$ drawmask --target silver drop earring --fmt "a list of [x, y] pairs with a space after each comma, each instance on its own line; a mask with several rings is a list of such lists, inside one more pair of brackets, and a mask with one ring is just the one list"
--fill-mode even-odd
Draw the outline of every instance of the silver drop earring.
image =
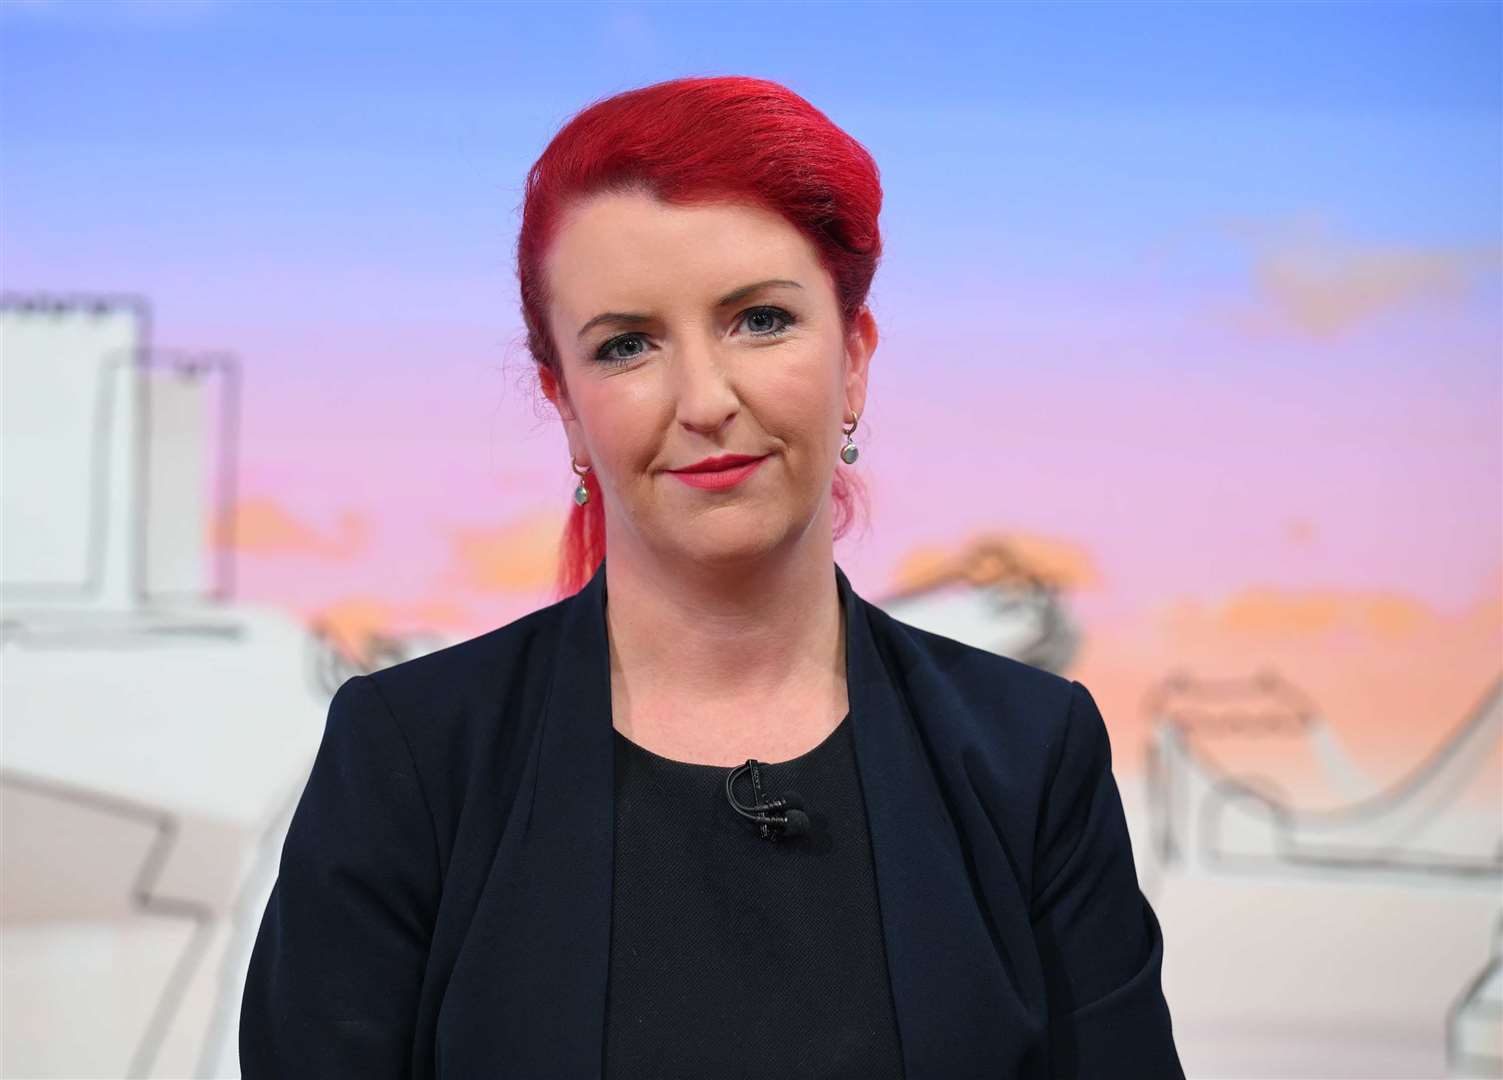
[[848, 428], [842, 425], [842, 431], [846, 438], [846, 442], [840, 451], [841, 460], [850, 466], [857, 461], [859, 454], [859, 449], [854, 443], [851, 437], [855, 430], [859, 421], [859, 413], [853, 412], [853, 417]]
[[575, 462], [571, 454], [571, 468], [580, 479], [573, 493], [574, 502], [578, 505], [583, 506], [590, 500], [590, 493], [583, 479], [591, 470], [591, 466], [586, 466], [581, 469]]

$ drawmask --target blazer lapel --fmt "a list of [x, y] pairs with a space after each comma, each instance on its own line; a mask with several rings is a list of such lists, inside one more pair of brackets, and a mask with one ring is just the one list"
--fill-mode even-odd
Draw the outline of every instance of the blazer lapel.
[[491, 868], [485, 908], [477, 918], [476, 965], [464, 972], [467, 1004], [463, 1029], [452, 1032], [466, 1061], [485, 1064], [485, 1075], [500, 1077], [597, 1077], [601, 1075], [610, 936], [614, 840], [614, 784], [608, 641], [604, 619], [604, 563], [583, 589], [564, 602], [561, 629], [555, 640], [549, 696], [531, 745], [532, 759], [519, 786], [522, 829], [507, 829]]
[[967, 867], [967, 860], [924, 741], [922, 702], [916, 709], [899, 689], [897, 680], [905, 675], [888, 644], [889, 618], [855, 593], [842, 569], [835, 567], [846, 621], [848, 691], [858, 765], [869, 824], [890, 978], [907, 1079], [1018, 1076], [1018, 1034], [1032, 1023], [1002, 966]]
[[[525, 924], [533, 930], [535, 951], [544, 965], [554, 967], [551, 979], [541, 971], [525, 972], [540, 1024], [532, 1035], [556, 1025], [561, 1042], [542, 1048], [542, 1056], [523, 1075], [601, 1075], [610, 941], [614, 840], [614, 763], [608, 638], [605, 617], [605, 561], [569, 603], [555, 665], [553, 686], [541, 741], [538, 778], [530, 825], [531, 841], [543, 856], [536, 861], [532, 903]], [[549, 980], [549, 994], [538, 993], [538, 980]]]
[[[503, 875], [509, 901], [493, 959], [507, 969], [492, 972], [489, 1014], [497, 1019], [490, 1031], [471, 1034], [488, 1043], [500, 1074], [592, 1076], [601, 1075], [609, 959], [614, 843], [614, 779], [604, 561], [588, 583], [566, 603], [548, 701], [535, 746], [530, 808], [520, 842], [506, 843], [492, 874]], [[1008, 987], [971, 885], [963, 852], [910, 708], [895, 682], [867, 605], [837, 564], [834, 568], [845, 621], [847, 679], [859, 773], [868, 816], [893, 1001], [908, 1080], [1005, 1075], [1010, 1014], [1025, 1022]]]

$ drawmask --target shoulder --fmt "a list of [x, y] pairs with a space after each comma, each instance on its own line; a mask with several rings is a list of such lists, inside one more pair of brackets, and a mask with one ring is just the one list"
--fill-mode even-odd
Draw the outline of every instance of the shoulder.
[[1000, 709], [1035, 722], [1046, 716], [1061, 716], [1068, 710], [1080, 684], [1059, 674], [902, 622], [871, 603], [866, 604], [868, 619], [878, 646], [894, 675], [915, 689], [973, 704], [979, 712], [993, 714]]
[[473, 734], [478, 723], [493, 728], [498, 717], [502, 718], [546, 695], [555, 643], [568, 599], [530, 612], [502, 626], [423, 655], [368, 673], [364, 678], [382, 700], [409, 741], [415, 745], [450, 736]]
[[938, 743], [948, 743], [976, 763], [985, 762], [1021, 778], [1045, 782], [1062, 768], [1082, 767], [1104, 750], [1108, 733], [1089, 689], [1074, 679], [905, 623], [868, 602], [866, 608], [873, 635], [890, 673], [917, 717]]

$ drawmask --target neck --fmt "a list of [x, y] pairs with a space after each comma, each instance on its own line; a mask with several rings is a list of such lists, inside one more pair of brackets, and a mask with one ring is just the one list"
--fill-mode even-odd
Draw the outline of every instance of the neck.
[[613, 719], [617, 728], [638, 741], [673, 749], [685, 756], [736, 758], [755, 747], [768, 759], [817, 744], [846, 711], [844, 631], [831, 543], [784, 557], [768, 556], [738, 568], [667, 566], [636, 553], [629, 544], [611, 548], [606, 563], [606, 622], [610, 640]]

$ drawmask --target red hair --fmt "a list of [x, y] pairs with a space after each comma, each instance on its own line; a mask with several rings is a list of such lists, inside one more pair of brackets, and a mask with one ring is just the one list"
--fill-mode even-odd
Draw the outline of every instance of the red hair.
[[[865, 148], [799, 95], [775, 82], [747, 76], [682, 77], [631, 90], [593, 103], [572, 117], [556, 134], [527, 175], [517, 251], [517, 269], [528, 347], [545, 386], [562, 386], [562, 367], [547, 324], [548, 294], [542, 264], [564, 211], [575, 201], [602, 191], [646, 190], [662, 201], [681, 205], [730, 200], [754, 203], [781, 215], [813, 242], [834, 285], [847, 334], [865, 302], [882, 251], [878, 220], [882, 197], [877, 166]], [[565, 528], [558, 577], [559, 596], [572, 595], [594, 574], [605, 554], [605, 529], [601, 490], [592, 470], [583, 480], [591, 496], [585, 506], [574, 505]], [[832, 484], [833, 534], [837, 540], [849, 530], [866, 492], [851, 471], [837, 467]]]

